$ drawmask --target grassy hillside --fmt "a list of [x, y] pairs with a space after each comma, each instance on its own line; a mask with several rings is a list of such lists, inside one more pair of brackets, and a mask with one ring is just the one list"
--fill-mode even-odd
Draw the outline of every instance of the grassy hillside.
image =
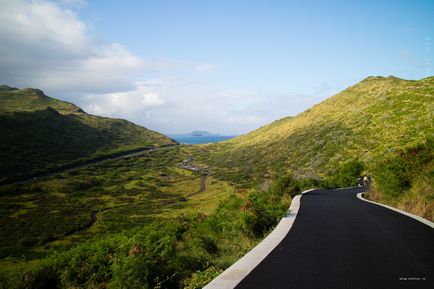
[[[107, 161], [73, 169], [23, 183], [0, 185], [0, 288], [200, 288], [252, 248], [284, 215], [291, 199], [290, 194], [277, 190], [263, 195], [254, 190], [240, 190], [220, 178], [177, 165], [188, 157], [179, 145], [119, 159]], [[40, 166], [48, 169], [81, 157], [88, 158], [126, 148], [172, 143], [169, 139], [122, 120], [116, 120], [88, 115], [76, 106], [47, 97], [40, 91], [31, 89], [19, 90], [3, 86], [0, 90], [2, 100], [0, 125], [2, 134], [8, 136], [2, 140], [2, 172], [29, 173]]]
[[55, 99], [47, 96], [41, 91], [37, 89], [17, 89], [2, 85], [0, 89], [0, 147], [0, 182], [6, 180], [28, 175], [40, 171], [52, 169], [75, 161], [84, 160], [111, 154], [140, 147], [165, 145], [175, 143], [170, 138], [136, 125], [125, 120], [107, 118], [90, 115], [73, 104]]
[[[234, 262], [265, 236], [285, 213], [292, 197], [305, 187], [354, 185], [357, 177], [364, 172], [372, 175], [375, 182], [371, 197], [399, 206], [429, 218], [433, 219], [433, 147], [434, 77], [412, 82], [391, 77], [370, 77], [295, 117], [284, 118], [248, 134], [222, 143], [190, 146], [177, 146], [123, 159], [97, 164], [26, 183], [0, 186], [0, 288], [159, 288], [200, 288]], [[50, 109], [44, 108], [37, 113], [79, 119], [79, 124], [83, 124], [83, 114], [75, 107]], [[179, 165], [181, 163], [211, 172], [207, 176]], [[69, 113], [58, 113], [64, 108]]]
[[367, 173], [373, 176], [377, 195], [386, 201], [416, 212], [428, 218], [434, 218], [433, 182], [434, 96], [434, 77], [427, 78], [415, 81], [391, 77], [369, 77], [295, 117], [284, 118], [245, 135], [220, 143], [201, 146], [190, 150], [197, 160], [213, 166], [216, 172], [227, 179], [237, 182], [252, 182], [260, 184], [267, 179], [275, 179], [285, 174], [299, 180], [310, 180], [314, 183], [331, 186], [355, 185], [357, 176], [363, 173]]
[[0, 288], [196, 288], [200, 288], [251, 249], [276, 223], [285, 214], [291, 198], [279, 189], [266, 194], [259, 194], [254, 190], [238, 190], [231, 184], [209, 175], [205, 175], [177, 166], [184, 158], [179, 145], [122, 159], [95, 164], [87, 167], [68, 171], [29, 183], [0, 186]]

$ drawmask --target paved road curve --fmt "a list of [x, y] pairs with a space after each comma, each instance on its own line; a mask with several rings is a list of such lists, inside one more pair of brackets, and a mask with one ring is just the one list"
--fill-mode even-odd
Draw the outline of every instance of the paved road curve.
[[283, 288], [314, 289], [318, 288], [325, 289], [370, 289], [379, 288], [383, 289], [402, 288], [434, 288], [434, 229], [408, 217], [382, 207], [359, 200], [356, 195], [361, 189], [354, 189], [328, 190], [319, 190], [307, 193], [301, 199], [301, 206], [293, 227], [280, 244], [238, 285], [235, 289], [279, 289]]

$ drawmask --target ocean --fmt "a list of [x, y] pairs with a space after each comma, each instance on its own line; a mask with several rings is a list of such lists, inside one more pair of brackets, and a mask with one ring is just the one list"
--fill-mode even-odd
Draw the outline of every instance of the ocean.
[[235, 136], [186, 136], [182, 136], [176, 137], [178, 136], [172, 136], [173, 139], [182, 144], [201, 144], [218, 142], [233, 138]]

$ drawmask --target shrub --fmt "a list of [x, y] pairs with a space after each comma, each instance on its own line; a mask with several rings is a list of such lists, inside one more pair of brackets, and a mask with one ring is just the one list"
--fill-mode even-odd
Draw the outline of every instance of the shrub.
[[203, 271], [198, 271], [192, 274], [191, 278], [187, 280], [184, 289], [201, 289], [216, 277], [223, 271], [213, 266], [212, 266]]
[[399, 157], [393, 157], [379, 163], [375, 168], [373, 172], [375, 180], [376, 187], [383, 193], [388, 196], [396, 196], [402, 192], [410, 187], [410, 180], [408, 175], [406, 172], [406, 167], [404, 161]]
[[242, 227], [246, 233], [256, 238], [261, 237], [274, 226], [276, 225], [278, 221], [284, 214], [286, 212], [287, 206], [281, 202], [282, 196], [277, 193], [267, 192], [259, 192], [253, 189], [245, 198], [245, 203], [242, 208], [243, 212], [241, 215]]
[[118, 260], [112, 267], [113, 271], [113, 278], [109, 284], [109, 288], [119, 288], [144, 289], [153, 288], [149, 286], [152, 285], [153, 277], [152, 272], [155, 266], [155, 262], [148, 257], [140, 254], [138, 255], [133, 255], [124, 257]]
[[32, 247], [38, 243], [38, 240], [36, 238], [32, 237], [24, 237], [20, 239], [19, 243], [21, 246], [28, 247]]
[[299, 184], [290, 178], [281, 178], [272, 191], [262, 192], [255, 190], [243, 190], [241, 196], [233, 195], [220, 203], [216, 211], [210, 215], [200, 214], [190, 217], [183, 215], [174, 219], [156, 221], [144, 227], [136, 228], [132, 230], [82, 243], [64, 252], [52, 253], [39, 269], [25, 272], [22, 276], [21, 283], [28, 288], [51, 288], [48, 286], [57, 286], [63, 288], [180, 288], [200, 288], [216, 276], [220, 271], [219, 267], [229, 265], [232, 260], [237, 258], [276, 224], [285, 213], [290, 201], [289, 193]]
[[46, 265], [36, 270], [29, 271], [22, 275], [19, 281], [18, 288], [44, 289], [55, 289], [59, 287], [59, 279], [57, 274], [53, 266], [48, 266]]
[[99, 241], [88, 242], [81, 244], [63, 253], [52, 254], [47, 261], [56, 273], [60, 282], [61, 288], [67, 288], [84, 287], [86, 288], [95, 287], [95, 284], [100, 284], [105, 282], [110, 279], [111, 275], [110, 267], [116, 254], [116, 245], [124, 240], [121, 239], [110, 238]]
[[280, 177], [275, 181], [274, 181], [271, 187], [271, 193], [275, 195], [278, 194], [282, 195], [284, 194], [288, 194], [292, 197], [293, 197], [298, 193], [300, 192], [300, 187], [298, 182], [294, 180], [291, 176], [287, 175], [285, 175]]
[[352, 160], [345, 163], [338, 169], [337, 173], [333, 176], [332, 175], [331, 181], [335, 187], [339, 187], [356, 186], [358, 182], [358, 178], [361, 176], [364, 169], [364, 167], [362, 163], [356, 160]]
[[408, 190], [416, 178], [421, 175], [425, 167], [427, 167], [432, 160], [433, 156], [432, 148], [433, 146], [432, 140], [425, 143], [403, 149], [391, 156], [376, 163], [373, 168], [373, 172], [376, 186], [379, 191], [389, 197], [395, 197]]

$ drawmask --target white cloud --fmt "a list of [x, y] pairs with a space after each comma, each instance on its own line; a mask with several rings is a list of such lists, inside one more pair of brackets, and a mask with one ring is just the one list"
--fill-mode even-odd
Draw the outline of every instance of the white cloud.
[[160, 95], [147, 89], [145, 85], [138, 83], [135, 89], [129, 91], [105, 94], [87, 95], [87, 100], [88, 104], [85, 108], [90, 112], [96, 114], [120, 117], [124, 117], [127, 115], [134, 118], [134, 116], [143, 114], [147, 109], [164, 105], [165, 102]]
[[[82, 1], [65, 1], [55, 2], [45, 1], [3, 0], [0, 12], [0, 43], [0, 82], [19, 87], [39, 87], [55, 97], [62, 97], [83, 107], [88, 112], [100, 115], [125, 118], [154, 129], [166, 132], [179, 132], [192, 130], [197, 128], [222, 132], [238, 132], [252, 129], [264, 122], [263, 117], [247, 111], [246, 103], [251, 103], [255, 101], [256, 96], [250, 92], [238, 89], [226, 89], [210, 88], [205, 85], [170, 75], [181, 75], [201, 74], [216, 71], [220, 67], [215, 64], [165, 58], [152, 61], [145, 61], [129, 51], [127, 47], [117, 43], [101, 43], [92, 38], [85, 23], [70, 9], [71, 5], [83, 5]], [[150, 72], [167, 76], [144, 80], [143, 75]]]
[[11, 41], [23, 44], [30, 44], [33, 46], [27, 48], [34, 48], [35, 45], [46, 49], [51, 47], [54, 49], [59, 47], [63, 47], [63, 53], [68, 52], [72, 54], [79, 54], [84, 52], [89, 46], [88, 40], [85, 34], [86, 27], [84, 23], [78, 20], [74, 13], [70, 10], [66, 9], [61, 9], [54, 3], [41, 1], [35, 2], [14, 1], [4, 0], [0, 14], [2, 21], [1, 35], [8, 37], [8, 44], [16, 44]]
[[[171, 78], [158, 78], [136, 83], [137, 89], [124, 93], [88, 96], [88, 101], [82, 108], [91, 113], [115, 117], [126, 117], [135, 122], [165, 133], [183, 133], [197, 129], [228, 134], [238, 134], [250, 131], [279, 118], [294, 112], [293, 107], [299, 104], [300, 95], [294, 94], [283, 95], [279, 94], [259, 94], [255, 92], [243, 89], [225, 89], [208, 87], [200, 83], [192, 81], [181, 81]], [[146, 104], [141, 103], [145, 94]]]
[[165, 58], [150, 61], [133, 54], [127, 47], [118, 43], [96, 41], [89, 32], [88, 26], [71, 8], [84, 4], [82, 0], [66, 0], [55, 2], [44, 0], [35, 1], [15, 0], [1, 0], [0, 17], [0, 82], [19, 87], [36, 87], [42, 89], [52, 96], [68, 100], [81, 106], [90, 113], [127, 119], [158, 131], [169, 133], [185, 132], [199, 129], [223, 133], [240, 133], [249, 131], [280, 117], [290, 114], [296, 101], [292, 95], [281, 95], [274, 93], [259, 93], [246, 89], [214, 87], [209, 83], [195, 81], [191, 79], [199, 79], [208, 73], [221, 72], [222, 67], [210, 62], [199, 63], [194, 61]]
[[133, 88], [130, 79], [144, 69], [145, 65], [143, 60], [133, 54], [125, 47], [116, 43], [100, 43], [94, 40], [88, 33], [86, 24], [71, 10], [49, 1], [43, 1], [3, 0], [2, 6], [0, 10], [0, 40], [2, 44], [0, 50], [0, 78], [2, 82], [19, 86], [36, 86], [50, 91], [59, 92], [67, 90], [77, 92], [105, 92], [120, 91]]

